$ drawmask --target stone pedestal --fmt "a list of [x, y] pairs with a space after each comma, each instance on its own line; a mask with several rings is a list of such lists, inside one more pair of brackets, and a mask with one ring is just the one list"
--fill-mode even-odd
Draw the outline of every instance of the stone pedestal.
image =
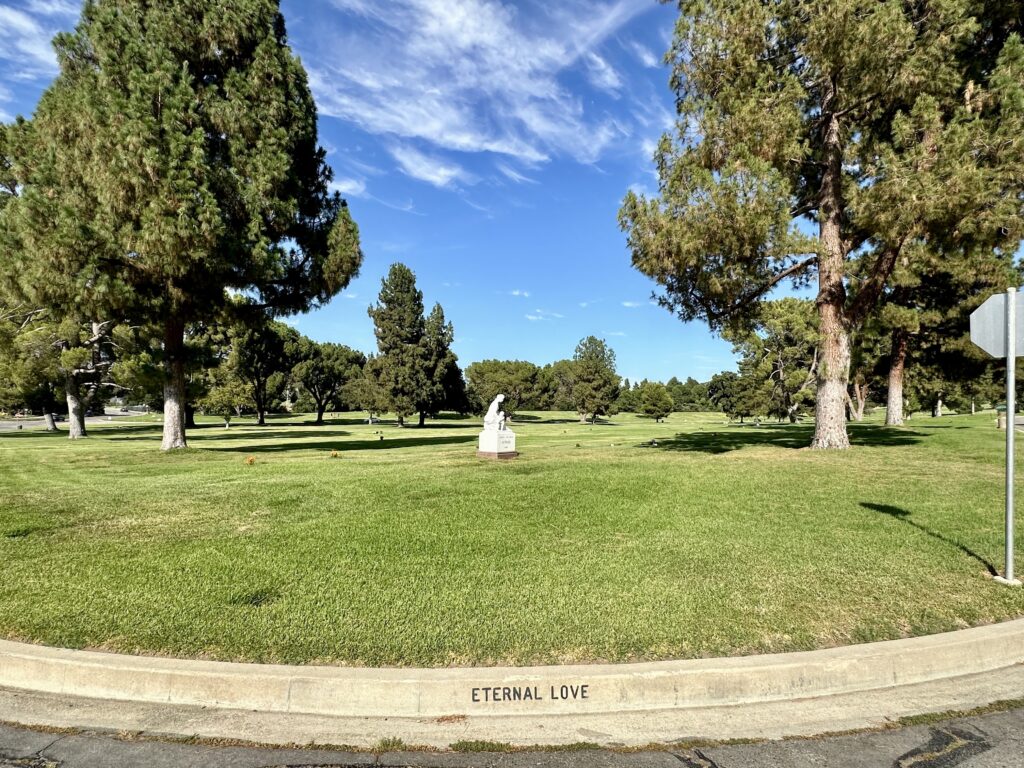
[[515, 432], [507, 430], [483, 430], [479, 435], [477, 456], [494, 459], [513, 459], [519, 455], [515, 447]]

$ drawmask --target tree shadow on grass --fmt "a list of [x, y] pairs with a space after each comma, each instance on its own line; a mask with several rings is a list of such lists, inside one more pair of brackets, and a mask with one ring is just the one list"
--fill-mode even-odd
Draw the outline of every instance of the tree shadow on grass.
[[314, 431], [301, 431], [297, 429], [281, 429], [259, 428], [245, 431], [230, 429], [224, 429], [221, 425], [215, 433], [202, 431], [196, 436], [191, 429], [189, 435], [190, 439], [195, 436], [198, 441], [204, 442], [209, 440], [234, 442], [241, 441], [288, 440], [299, 442], [305, 437], [312, 438], [341, 438], [351, 435], [351, 431], [336, 429], [318, 429]]
[[472, 444], [477, 440], [473, 435], [428, 437], [408, 436], [384, 436], [384, 439], [350, 440], [296, 440], [290, 433], [286, 439], [274, 443], [252, 444], [244, 444], [228, 446], [203, 446], [204, 450], [220, 452], [255, 453], [321, 450], [320, 451], [336, 450], [342, 453], [360, 450], [384, 450], [410, 448], [415, 447]]
[[860, 502], [860, 506], [866, 509], [884, 514], [909, 525], [921, 531], [931, 537], [947, 545], [955, 548], [983, 565], [990, 575], [997, 576], [997, 570], [993, 564], [963, 544], [910, 519], [911, 512], [905, 509], [891, 505], [865, 502]]
[[[658, 448], [671, 451], [683, 451], [721, 454], [752, 446], [767, 446], [791, 449], [806, 448], [810, 446], [814, 432], [813, 424], [780, 425], [776, 424], [765, 424], [760, 426], [748, 425], [736, 425], [726, 430], [702, 429], [695, 432], [679, 433], [673, 438], [658, 441]], [[851, 425], [849, 432], [851, 445], [869, 447], [916, 445], [925, 434], [917, 432], [871, 425]]]

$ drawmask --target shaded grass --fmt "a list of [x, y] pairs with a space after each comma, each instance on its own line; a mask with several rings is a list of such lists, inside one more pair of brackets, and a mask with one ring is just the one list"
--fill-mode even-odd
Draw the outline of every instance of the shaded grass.
[[314, 427], [302, 417], [222, 429], [212, 420], [190, 435], [191, 450], [168, 455], [159, 453], [159, 425], [152, 419], [96, 429], [89, 440], [76, 443], [28, 430], [0, 437], [0, 636], [72, 647], [255, 661], [406, 665], [533, 663], [690, 657], [804, 649], [947, 630], [1024, 615], [1024, 593], [991, 582], [992, 564], [1002, 565], [1002, 436], [985, 416], [919, 420], [906, 430], [855, 424], [852, 452], [809, 452], [810, 426], [728, 426], [715, 414], [676, 414], [660, 425], [627, 414], [597, 426], [579, 425], [570, 414], [529, 414], [515, 425], [521, 458], [505, 464], [475, 458], [476, 421], [445, 418], [422, 429], [363, 423], [349, 414]]

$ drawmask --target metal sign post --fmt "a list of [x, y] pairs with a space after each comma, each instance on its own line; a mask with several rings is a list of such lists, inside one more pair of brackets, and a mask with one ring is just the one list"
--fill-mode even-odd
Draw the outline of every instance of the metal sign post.
[[1003, 576], [996, 576], [995, 580], [1005, 585], [1020, 586], [1021, 582], [1014, 577], [1014, 477], [1015, 443], [1015, 368], [1018, 347], [1024, 347], [1024, 307], [1020, 308], [1016, 305], [1024, 296], [1017, 294], [1016, 288], [1010, 287], [1006, 293], [992, 296], [970, 316], [971, 341], [994, 357], [1006, 359], [1006, 404], [1005, 569]]
[[1018, 585], [1022, 583], [1014, 578], [1014, 481], [1015, 459], [1015, 408], [1016, 326], [1016, 288], [1009, 287], [1006, 296], [1006, 343], [1007, 349], [1006, 368], [1007, 415], [1006, 426], [1005, 555], [1005, 565], [1004, 576], [995, 579], [1005, 584]]

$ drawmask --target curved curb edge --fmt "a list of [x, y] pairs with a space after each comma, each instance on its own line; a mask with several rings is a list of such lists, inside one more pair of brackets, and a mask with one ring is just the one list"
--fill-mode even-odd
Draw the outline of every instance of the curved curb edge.
[[[205, 735], [261, 741], [241, 734], [242, 722], [263, 723], [260, 733], [280, 736], [268, 741], [323, 741], [322, 737], [303, 738], [312, 722], [340, 739], [334, 743], [356, 743], [368, 723], [378, 722], [377, 738], [395, 733], [409, 742], [443, 746], [466, 737], [532, 744], [587, 740], [608, 744], [640, 744], [692, 736], [711, 738], [769, 738], [877, 726], [889, 719], [919, 712], [966, 708], [1024, 695], [1024, 618], [999, 624], [930, 636], [799, 653], [613, 665], [431, 669], [297, 667], [141, 657], [52, 648], [0, 641], [0, 687], [8, 697], [76, 698], [105, 713], [95, 727], [143, 729], [123, 722], [127, 712], [149, 712], [151, 722], [187, 720], [188, 729], [145, 726], [144, 730], [190, 735], [199, 733], [198, 724], [220, 722], [219, 730]], [[523, 731], [535, 732], [534, 737], [516, 738]], [[297, 738], [284, 738], [292, 727]]]

